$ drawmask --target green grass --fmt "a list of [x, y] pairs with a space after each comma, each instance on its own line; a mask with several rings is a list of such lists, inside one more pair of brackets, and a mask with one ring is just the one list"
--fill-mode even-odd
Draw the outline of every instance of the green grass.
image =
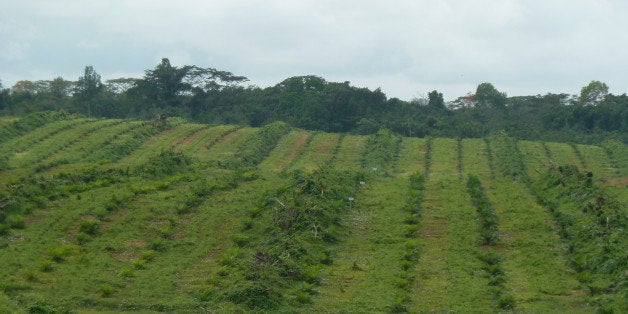
[[587, 145], [576, 145], [577, 148], [581, 155], [586, 166], [586, 170], [592, 172], [596, 181], [607, 181], [613, 178], [615, 170], [605, 151], [601, 148], [597, 146]]
[[519, 141], [518, 143], [519, 149], [522, 153], [522, 157], [524, 162], [524, 165], [527, 172], [527, 176], [531, 178], [538, 178], [548, 166], [551, 162], [549, 157], [547, 155], [543, 143], [539, 142], [525, 141]]
[[330, 162], [334, 156], [335, 150], [338, 144], [339, 138], [338, 134], [334, 134], [321, 132], [317, 132], [312, 134], [307, 147], [303, 147], [299, 155], [294, 158], [291, 162], [288, 169], [291, 170], [295, 170], [300, 169], [306, 171], [313, 171]]
[[61, 131], [39, 142], [28, 149], [21, 152], [17, 153], [9, 159], [9, 166], [12, 168], [19, 168], [31, 166], [34, 163], [40, 162], [45, 158], [53, 154], [78, 141], [89, 134], [109, 125], [120, 123], [120, 120], [96, 120], [94, 121], [80, 124], [72, 128]]
[[419, 138], [403, 138], [399, 155], [398, 166], [399, 176], [406, 177], [414, 173], [420, 172], [424, 172], [425, 152], [426, 140]]
[[[149, 158], [158, 154], [163, 151], [169, 150], [176, 144], [178, 140], [201, 127], [201, 126], [193, 124], [182, 124], [171, 128], [151, 137], [147, 140], [142, 142], [138, 149], [125, 156], [121, 156], [117, 160], [119, 165], [132, 166], [140, 164]], [[122, 142], [122, 138], [117, 141]]]
[[466, 192], [464, 183], [459, 180], [456, 172], [458, 163], [457, 144], [456, 140], [438, 138], [433, 140], [431, 170], [425, 184], [425, 197], [422, 205], [423, 213], [418, 234], [421, 250], [419, 262], [416, 267], [417, 281], [409, 308], [410, 312], [423, 311], [464, 311], [470, 309], [480, 312], [492, 312], [493, 307], [491, 294], [487, 288], [488, 282], [480, 270], [481, 264], [475, 256], [478, 251], [479, 237], [477, 215]]
[[[552, 312], [587, 313], [610, 306], [623, 313], [625, 286], [604, 290], [619, 278], [619, 272], [606, 274], [574, 268], [574, 259], [588, 258], [587, 252], [599, 252], [590, 261], [598, 261], [600, 256], [621, 256], [621, 247], [606, 252], [593, 245], [571, 248], [575, 242], [563, 237], [560, 219], [567, 217], [572, 223], [567, 231], [575, 237], [582, 228], [603, 222], [581, 208], [594, 208], [597, 198], [586, 190], [561, 190], [560, 180], [548, 178], [547, 189], [535, 185], [551, 163], [574, 163], [593, 173], [594, 191], [615, 204], [612, 221], [621, 218], [628, 196], [625, 186], [624, 144], [610, 141], [598, 146], [565, 144], [515, 141], [502, 134], [486, 139], [402, 138], [387, 135], [365, 136], [293, 130], [271, 134], [272, 141], [255, 142], [264, 134], [261, 128], [191, 124], [176, 120], [163, 126], [116, 120], [96, 120], [42, 115], [1, 122], [0, 156], [8, 156], [8, 164], [14, 168], [0, 172], [0, 312], [72, 311], [81, 312], [234, 312], [265, 311], [249, 301], [269, 302], [266, 312], [301, 312], [501, 312], [504, 305], [514, 304], [513, 312], [538, 313]], [[468, 175], [477, 175], [497, 217], [499, 236], [491, 246], [482, 246], [479, 215], [465, 186]], [[489, 250], [498, 254], [503, 281], [495, 286], [484, 257]], [[247, 154], [247, 170], [225, 166], [220, 162], [240, 160]], [[343, 196], [328, 196], [330, 185]], [[358, 176], [363, 183], [344, 180]], [[626, 245], [617, 235], [612, 242]], [[14, 127], [23, 120], [24, 129]], [[423, 189], [416, 188], [420, 177]]]
[[585, 168], [578, 156], [571, 145], [563, 143], [558, 143], [550, 142], [546, 144], [551, 153], [551, 157], [554, 164], [559, 165], [565, 165], [569, 164], [576, 165], [579, 169], [584, 170]]
[[49, 156], [42, 161], [43, 164], [76, 163], [81, 162], [86, 157], [92, 154], [120, 135], [131, 131], [142, 124], [139, 122], [125, 122], [100, 129], [98, 132], [89, 134], [84, 138], [74, 143], [65, 149], [62, 150], [53, 155]]
[[306, 146], [311, 138], [313, 132], [302, 130], [293, 130], [281, 139], [277, 146], [265, 160], [260, 164], [259, 168], [277, 174], [287, 169], [298, 157], [304, 151]]
[[463, 178], [467, 178], [470, 173], [476, 175], [484, 181], [492, 179], [492, 172], [488, 161], [488, 157], [486, 143], [483, 139], [462, 139], [462, 160]]
[[565, 261], [561, 242], [550, 215], [539, 205], [535, 203], [535, 199], [529, 193], [523, 184], [497, 180], [491, 183], [487, 190], [488, 195], [495, 208], [500, 220], [499, 227], [501, 236], [498, 248], [504, 257], [503, 266], [507, 279], [505, 284], [515, 297], [517, 309], [526, 312], [552, 312], [560, 309], [564, 312], [591, 312], [592, 310], [581, 297], [584, 293], [569, 268]]
[[4, 155], [13, 154], [24, 151], [35, 144], [44, 140], [62, 131], [81, 123], [89, 121], [88, 119], [74, 119], [72, 120], [64, 120], [47, 124], [40, 127], [26, 134], [3, 143], [0, 149], [0, 154]]
[[225, 161], [234, 156], [240, 146], [245, 143], [247, 139], [255, 134], [260, 129], [246, 127], [234, 131], [226, 135], [219, 140], [218, 143], [214, 144], [209, 150], [206, 157], [210, 161], [217, 162], [221, 161]]
[[361, 136], [349, 135], [343, 136], [343, 138], [337, 153], [334, 160], [334, 166], [340, 169], [344, 169], [354, 171], [359, 170], [362, 166], [361, 160], [366, 146], [367, 137]]
[[[337, 248], [332, 265], [323, 270], [322, 277], [326, 278], [320, 288], [319, 293], [313, 300], [314, 305], [307, 311], [318, 312], [333, 312], [340, 308], [348, 312], [372, 311], [377, 312], [386, 312], [395, 301], [397, 297], [395, 282], [395, 276], [401, 271], [400, 262], [405, 240], [405, 226], [403, 222], [405, 215], [402, 209], [407, 181], [390, 178], [379, 178], [366, 183], [363, 189], [355, 198], [351, 213], [345, 221], [347, 237]], [[385, 212], [381, 208], [391, 208]]]

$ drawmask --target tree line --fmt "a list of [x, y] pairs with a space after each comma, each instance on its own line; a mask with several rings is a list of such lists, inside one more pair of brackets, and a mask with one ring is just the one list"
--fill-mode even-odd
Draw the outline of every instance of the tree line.
[[146, 70], [142, 78], [120, 78], [103, 81], [92, 66], [85, 67], [84, 73], [75, 82], [58, 77], [52, 80], [32, 81], [20, 81], [10, 88], [3, 88], [0, 81], [0, 114], [19, 116], [39, 111], [60, 110], [92, 117], [152, 119], [158, 116], [179, 116], [198, 123], [262, 126], [275, 121], [283, 121], [294, 127], [331, 132], [375, 133], [381, 128], [386, 128], [405, 136], [483, 137], [501, 130], [518, 139], [595, 143], [611, 136], [628, 143], [628, 96], [610, 94], [605, 83], [594, 81], [582, 88], [580, 95], [556, 94], [510, 97], [499, 91], [490, 83], [479, 84], [474, 94], [468, 94], [446, 104], [441, 92], [431, 91], [426, 98], [407, 101], [387, 97], [379, 88], [374, 90], [353, 86], [348, 82], [329, 82], [319, 76], [303, 76], [291, 77], [271, 87], [246, 86], [247, 78], [225, 71], [191, 65], [174, 66], [164, 57], [154, 69]]

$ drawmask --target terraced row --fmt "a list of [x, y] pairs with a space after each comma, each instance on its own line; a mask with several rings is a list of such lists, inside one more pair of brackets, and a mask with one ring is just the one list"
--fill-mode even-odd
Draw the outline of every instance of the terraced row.
[[[47, 125], [4, 144], [0, 151], [13, 154], [8, 163], [15, 169], [3, 172], [6, 181], [34, 173], [31, 164], [52, 164], [45, 174], [79, 171], [99, 163], [98, 168], [138, 169], [165, 151], [178, 151], [198, 161], [195, 170], [151, 178], [133, 176], [112, 185], [85, 190], [55, 201], [27, 216], [24, 229], [12, 230], [0, 252], [0, 260], [9, 262], [0, 271], [0, 276], [7, 279], [0, 300], [9, 300], [9, 309], [40, 304], [85, 310], [221, 310], [204, 300], [204, 292], [218, 274], [220, 262], [234, 246], [231, 236], [244, 223], [249, 212], [261, 199], [286, 183], [285, 171], [300, 169], [309, 172], [327, 164], [337, 169], [369, 173], [360, 191], [349, 200], [351, 207], [339, 242], [333, 244], [333, 263], [319, 268], [321, 281], [313, 298], [295, 309], [326, 312], [343, 311], [465, 311], [472, 308], [480, 312], [495, 312], [500, 310], [479, 256], [485, 248], [481, 245], [477, 214], [465, 189], [465, 178], [472, 173], [480, 178], [499, 219], [500, 240], [496, 247], [503, 259], [504, 287], [514, 298], [514, 306], [522, 311], [537, 312], [553, 311], [590, 312], [583, 291], [565, 264], [561, 243], [551, 217], [535, 200], [523, 183], [515, 182], [496, 173], [487, 141], [479, 139], [429, 139], [403, 138], [394, 161], [387, 165], [386, 175], [365, 161], [369, 137], [293, 130], [282, 138], [273, 151], [258, 165], [255, 174], [242, 174], [221, 168], [219, 163], [234, 156], [241, 145], [258, 132], [257, 128], [180, 124], [137, 139], [124, 154], [102, 161], [112, 143], [127, 143], [144, 125], [116, 120], [71, 120]], [[594, 173], [596, 181], [608, 181], [618, 178], [623, 170], [616, 169], [603, 147], [519, 141], [527, 176], [534, 178], [549, 164], [574, 163]], [[408, 179], [415, 173], [426, 174], [417, 232], [409, 239], [404, 208], [408, 195]], [[215, 187], [190, 208], [184, 207], [190, 195], [209, 186]], [[408, 244], [417, 256], [409, 272], [403, 271]], [[83, 225], [92, 220], [99, 221], [93, 234]], [[234, 184], [227, 180], [232, 175], [248, 177]], [[399, 289], [408, 291], [408, 297], [399, 301]], [[221, 306], [239, 308], [223, 299]], [[81, 243], [79, 233], [88, 233]]]

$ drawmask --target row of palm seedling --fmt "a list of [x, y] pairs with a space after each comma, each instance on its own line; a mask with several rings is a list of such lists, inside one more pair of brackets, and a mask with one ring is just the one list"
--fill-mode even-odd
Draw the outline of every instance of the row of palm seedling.
[[364, 174], [338, 171], [328, 167], [323, 167], [311, 174], [298, 171], [292, 172], [289, 183], [270, 194], [261, 198], [258, 205], [251, 209], [239, 232], [232, 235], [233, 248], [222, 255], [219, 261], [220, 266], [210, 281], [210, 286], [202, 294], [201, 299], [213, 303], [233, 304], [242, 309], [270, 310], [282, 305], [298, 307], [301, 303], [309, 303], [321, 279], [319, 271], [322, 267], [333, 263], [333, 244], [340, 239], [343, 219], [350, 209], [360, 185], [364, 180]]
[[491, 146], [491, 141], [487, 138], [485, 136], [484, 140], [486, 145], [486, 152], [488, 164], [490, 169], [491, 177], [491, 178], [495, 178], [495, 168], [494, 164], [495, 164], [493, 153], [493, 150]]
[[124, 171], [116, 169], [106, 170], [99, 170], [91, 168], [77, 173], [61, 173], [53, 176], [35, 175], [30, 175], [14, 182], [8, 184], [0, 190], [0, 235], [5, 235], [9, 233], [11, 228], [18, 229], [25, 227], [23, 216], [30, 214], [37, 209], [47, 208], [49, 202], [68, 197], [72, 194], [78, 193], [99, 187], [103, 187], [124, 180]]
[[493, 207], [486, 194], [478, 177], [474, 175], [469, 175], [467, 182], [467, 190], [472, 199], [472, 202], [477, 211], [479, 220], [479, 231], [482, 243], [486, 248], [479, 252], [479, 258], [483, 264], [482, 269], [487, 273], [489, 285], [492, 291], [494, 300], [500, 309], [512, 309], [515, 303], [514, 298], [504, 287], [505, 277], [504, 271], [501, 266], [502, 257], [493, 247], [497, 244], [499, 239], [498, 218]]
[[99, 148], [85, 158], [85, 162], [97, 162], [101, 163], [118, 161], [125, 156], [129, 155], [143, 144], [150, 138], [161, 132], [162, 132], [171, 128], [180, 122], [176, 119], [171, 122], [169, 118], [165, 123], [155, 124], [150, 124], [144, 123], [140, 128], [134, 128], [131, 132], [127, 132], [120, 134], [114, 136]]
[[290, 128], [288, 125], [282, 122], [275, 122], [262, 127], [259, 131], [249, 138], [241, 145], [233, 156], [226, 160], [218, 162], [220, 165], [228, 169], [232, 169], [246, 167], [255, 167], [264, 160], [276, 146], [280, 139], [289, 132]]
[[28, 168], [35, 164], [39, 163], [58, 152], [63, 150], [82, 140], [89, 135], [99, 131], [100, 129], [121, 123], [121, 120], [97, 120], [82, 124], [75, 127], [56, 134], [39, 143], [19, 156], [17, 156], [10, 161], [12, 167], [19, 168]]
[[8, 162], [11, 157], [18, 153], [21, 153], [47, 139], [61, 132], [72, 128], [81, 123], [85, 123], [90, 120], [85, 119], [65, 119], [52, 123], [48, 123], [22, 136], [19, 136], [3, 143], [0, 147], [0, 170], [8, 170], [10, 167]]
[[47, 112], [42, 112], [34, 113], [7, 124], [0, 127], [0, 143], [3, 143], [10, 140], [10, 139], [18, 137], [49, 123], [61, 120], [65, 120], [73, 117], [65, 112], [59, 112], [49, 111]]
[[412, 285], [415, 281], [414, 268], [419, 259], [420, 251], [419, 242], [416, 238], [419, 229], [419, 225], [421, 214], [421, 204], [423, 200], [425, 177], [419, 173], [415, 173], [410, 176], [407, 200], [404, 206], [405, 215], [404, 222], [406, 226], [404, 249], [401, 261], [401, 271], [395, 277], [395, 282], [397, 290], [397, 296], [394, 302], [390, 307], [391, 312], [407, 312], [407, 304], [410, 300], [412, 289]]
[[576, 166], [566, 166], [552, 167], [534, 183], [529, 185], [538, 202], [550, 212], [559, 228], [559, 234], [565, 243], [569, 263], [577, 273], [577, 278], [588, 288], [589, 292], [602, 311], [612, 311], [623, 312], [628, 309], [628, 251], [628, 217], [625, 206], [602, 186], [593, 185], [591, 173], [581, 173]]
[[88, 156], [98, 152], [101, 148], [106, 147], [113, 141], [119, 137], [134, 132], [141, 127], [141, 122], [123, 122], [125, 123], [116, 124], [93, 133], [79, 142], [76, 142], [71, 146], [65, 149], [58, 154], [51, 156], [38, 165], [37, 168], [48, 169], [63, 164], [69, 164], [82, 161]]
[[613, 168], [617, 169], [617, 176], [628, 176], [628, 150], [626, 145], [618, 140], [612, 139], [608, 139], [604, 141], [599, 145], [606, 151]]
[[395, 161], [398, 156], [401, 146], [402, 139], [387, 129], [381, 129], [376, 133], [369, 136], [366, 145], [362, 161], [362, 167], [366, 169], [370, 169], [374, 171], [380, 170], [384, 173], [393, 169], [388, 169]]
[[525, 181], [527, 177], [522, 157], [517, 145], [516, 140], [510, 137], [506, 133], [502, 132], [491, 136], [490, 141], [492, 164], [503, 177], [511, 179], [516, 182], [521, 181]]

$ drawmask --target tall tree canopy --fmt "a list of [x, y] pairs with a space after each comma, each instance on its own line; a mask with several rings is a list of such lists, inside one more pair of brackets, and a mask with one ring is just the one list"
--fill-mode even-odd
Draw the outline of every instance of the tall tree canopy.
[[507, 98], [506, 94], [498, 91], [491, 83], [485, 83], [478, 84], [475, 95], [475, 100], [477, 104], [482, 107], [501, 107], [505, 105]]
[[84, 70], [84, 75], [78, 78], [78, 80], [75, 86], [75, 93], [76, 99], [79, 103], [79, 106], [84, 107], [88, 116], [91, 116], [92, 112], [92, 108], [97, 102], [97, 98], [103, 89], [103, 85], [101, 81], [101, 76], [97, 73], [95, 71], [92, 66], [86, 66]]
[[596, 105], [603, 101], [608, 93], [608, 87], [605, 83], [595, 80], [590, 82], [587, 86], [583, 87], [581, 90], [579, 101], [581, 105]]

